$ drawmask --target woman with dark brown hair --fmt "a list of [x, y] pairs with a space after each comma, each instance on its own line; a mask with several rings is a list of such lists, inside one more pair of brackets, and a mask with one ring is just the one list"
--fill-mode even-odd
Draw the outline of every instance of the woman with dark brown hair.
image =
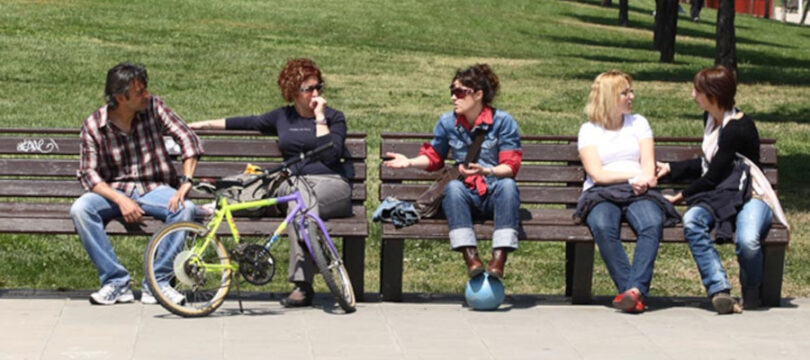
[[697, 265], [704, 285], [715, 309], [720, 315], [742, 312], [742, 307], [730, 294], [731, 286], [709, 232], [716, 228], [715, 236], [718, 242], [733, 238], [739, 264], [744, 308], [755, 308], [759, 306], [759, 293], [763, 270], [763, 257], [760, 241], [767, 233], [775, 213], [780, 221], [784, 222], [779, 202], [759, 167], [760, 143], [758, 131], [752, 118], [734, 107], [737, 82], [734, 74], [722, 65], [704, 69], [694, 76], [692, 97], [703, 112], [704, 132], [701, 157], [679, 162], [657, 163], [657, 177], [669, 176], [674, 179], [696, 178], [691, 184], [675, 195], [667, 196], [672, 203], [679, 203], [685, 200], [690, 207], [683, 216], [684, 234]]
[[[310, 186], [317, 196], [317, 203], [304, 190], [300, 193], [310, 209], [324, 219], [351, 216], [351, 189], [342, 160], [347, 130], [346, 121], [343, 113], [327, 106], [327, 100], [323, 97], [324, 83], [321, 71], [311, 59], [302, 58], [289, 60], [279, 74], [277, 82], [285, 102], [292, 103], [261, 115], [234, 117], [196, 122], [188, 125], [194, 129], [258, 130], [264, 133], [277, 136], [280, 149], [285, 160], [330, 142], [334, 144], [333, 148], [322, 153], [318, 158], [305, 164], [300, 163], [291, 169], [299, 182], [296, 186]], [[314, 293], [312, 286], [313, 268], [311, 259], [302, 248], [294, 228], [287, 230], [290, 240], [290, 256], [289, 281], [295, 283], [295, 289], [280, 302], [286, 307], [311, 306]], [[280, 196], [295, 191], [284, 182], [279, 188], [275, 195]], [[289, 211], [295, 207], [289, 206]]]
[[[451, 180], [444, 190], [442, 208], [448, 220], [450, 244], [453, 250], [461, 252], [466, 263], [468, 277], [475, 277], [486, 271], [493, 277], [502, 278], [508, 252], [515, 250], [518, 245], [519, 211], [519, 193], [515, 180], [522, 158], [518, 123], [505, 111], [493, 108], [491, 104], [498, 92], [500, 83], [498, 78], [487, 64], [479, 64], [457, 71], [450, 84], [450, 95], [454, 109], [441, 115], [435, 127], [432, 141], [423, 145], [417, 157], [410, 158], [398, 153], [386, 153], [391, 160], [384, 162], [384, 166], [395, 169], [402, 169], [413, 167], [429, 171], [436, 171], [443, 168], [450, 151], [465, 180]], [[476, 235], [473, 228], [473, 219], [494, 219], [494, 230], [492, 238], [492, 258], [486, 269], [478, 256]], [[477, 161], [465, 165], [464, 160], [476, 136], [484, 136]]]

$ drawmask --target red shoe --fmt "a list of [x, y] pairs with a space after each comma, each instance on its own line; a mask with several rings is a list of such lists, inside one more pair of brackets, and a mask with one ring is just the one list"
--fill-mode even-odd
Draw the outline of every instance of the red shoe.
[[629, 290], [628, 290], [614, 298], [613, 303], [614, 307], [628, 313], [642, 313], [645, 309], [645, 305], [641, 295]]
[[620, 307], [620, 303], [622, 299], [623, 295], [622, 293], [617, 294], [612, 301], [612, 306], [617, 309], [621, 309]]

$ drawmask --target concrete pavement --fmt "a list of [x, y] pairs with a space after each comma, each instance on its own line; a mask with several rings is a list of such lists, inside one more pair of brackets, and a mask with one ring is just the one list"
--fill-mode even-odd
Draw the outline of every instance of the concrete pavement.
[[170, 314], [158, 305], [122, 304], [111, 306], [91, 306], [84, 296], [41, 298], [0, 295], [0, 359], [416, 359], [789, 359], [810, 359], [810, 299], [783, 300], [785, 306], [735, 315], [718, 316], [708, 308], [710, 302], [701, 298], [652, 299], [650, 308], [642, 315], [621, 314], [609, 307], [607, 297], [598, 298], [596, 305], [568, 305], [561, 296], [514, 296], [497, 312], [478, 312], [464, 308], [460, 296], [410, 297], [403, 303], [368, 302], [359, 304], [357, 313], [345, 315], [339, 312], [324, 294], [318, 294], [315, 308], [283, 309], [275, 299], [267, 298], [244, 302], [246, 312], [240, 315], [237, 302], [229, 300], [212, 316], [199, 319], [183, 319]]

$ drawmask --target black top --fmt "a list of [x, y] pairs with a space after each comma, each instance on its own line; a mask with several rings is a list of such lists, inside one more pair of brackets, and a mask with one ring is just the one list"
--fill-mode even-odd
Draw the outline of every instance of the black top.
[[[672, 179], [693, 178], [698, 178], [682, 191], [684, 197], [688, 197], [697, 193], [713, 189], [729, 176], [734, 166], [733, 162], [735, 153], [740, 153], [759, 166], [760, 143], [757, 129], [752, 118], [745, 113], [742, 118], [729, 121], [720, 131], [718, 142], [718, 150], [709, 164], [707, 172], [701, 176], [702, 170], [702, 159], [700, 158], [670, 163]], [[704, 113], [704, 129], [708, 117], [708, 113]]]
[[334, 148], [321, 153], [319, 157], [305, 164], [300, 163], [292, 167], [293, 173], [298, 175], [337, 174], [348, 178], [346, 170], [341, 162], [344, 152], [347, 129], [345, 118], [342, 112], [326, 107], [325, 114], [330, 133], [320, 137], [316, 137], [314, 117], [308, 118], [301, 117], [297, 112], [292, 105], [278, 108], [262, 115], [254, 116], [232, 117], [226, 119], [226, 130], [257, 130], [269, 135], [277, 135], [279, 147], [285, 160], [299, 155], [304, 152], [309, 151], [329, 142], [333, 142]]

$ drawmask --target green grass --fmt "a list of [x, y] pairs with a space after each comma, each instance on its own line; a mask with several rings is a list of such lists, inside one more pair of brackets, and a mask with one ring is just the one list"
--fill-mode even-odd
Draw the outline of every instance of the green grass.
[[[447, 87], [455, 69], [479, 62], [490, 63], [502, 79], [502, 92], [495, 105], [510, 112], [519, 121], [523, 134], [575, 134], [584, 119], [582, 112], [592, 78], [602, 71], [617, 68], [632, 74], [637, 95], [633, 110], [648, 117], [657, 136], [699, 136], [699, 111], [689, 97], [693, 73], [714, 63], [714, 22], [694, 23], [680, 18], [675, 64], [658, 64], [658, 53], [652, 50], [652, 2], [632, 3], [629, 28], [616, 27], [617, 10], [598, 7], [598, 1], [414, 1], [160, 1], [0, 1], [0, 127], [80, 127], [81, 120], [101, 104], [106, 69], [125, 59], [148, 65], [151, 89], [189, 121], [241, 114], [261, 113], [283, 104], [274, 80], [283, 63], [290, 57], [312, 57], [325, 70], [329, 104], [345, 112], [352, 130], [367, 132], [371, 154], [377, 154], [380, 131], [430, 131], [439, 114], [450, 109]], [[739, 106], [756, 118], [762, 136], [776, 138], [780, 156], [780, 195], [793, 228], [791, 248], [788, 252], [783, 295], [810, 296], [810, 233], [810, 192], [804, 184], [810, 176], [810, 33], [804, 28], [738, 15]], [[48, 236], [0, 235], [0, 287], [87, 289], [98, 287], [95, 272], [76, 236]], [[410, 292], [461, 292], [464, 280], [460, 254], [450, 252], [447, 242], [407, 241], [403, 290]], [[506, 285], [511, 293], [563, 294], [564, 288], [564, 248], [562, 244], [522, 243], [520, 251], [510, 258]], [[703, 291], [689, 251], [684, 245], [666, 245], [661, 247], [653, 287], [653, 295], [702, 295]], [[144, 238], [115, 239], [114, 244], [123, 263], [139, 278]], [[379, 228], [373, 224], [367, 248], [366, 291], [376, 291], [379, 283]], [[594, 293], [607, 295], [616, 292], [598, 256], [595, 264]], [[265, 290], [286, 291], [286, 246], [276, 250], [280, 274]], [[738, 270], [730, 245], [720, 249], [733, 279]], [[369, 162], [369, 194], [376, 194], [378, 163]], [[713, 19], [716, 12], [707, 8], [702, 19]]]

